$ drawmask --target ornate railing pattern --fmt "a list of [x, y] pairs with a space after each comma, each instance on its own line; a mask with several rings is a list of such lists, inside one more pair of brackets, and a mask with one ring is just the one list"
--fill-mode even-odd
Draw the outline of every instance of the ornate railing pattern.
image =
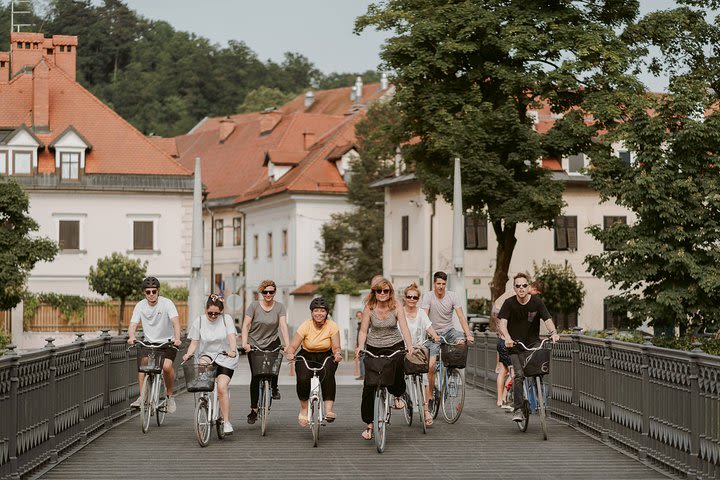
[[[550, 411], [555, 418], [628, 452], [642, 461], [662, 468], [681, 478], [706, 480], [720, 478], [720, 357], [705, 354], [698, 350], [686, 352], [655, 347], [648, 343], [642, 345], [578, 335], [566, 335], [554, 346], [550, 377]], [[492, 333], [476, 334], [476, 344], [470, 348], [466, 378], [470, 384], [496, 392], [495, 354], [496, 338]]]
[[[41, 350], [19, 355], [11, 348], [7, 354], [0, 358], [0, 467], [0, 480], [21, 478], [69, 453], [76, 447], [87, 442], [89, 438], [111, 427], [129, 415], [129, 404], [139, 393], [134, 349], [127, 350], [126, 337], [112, 337], [105, 331], [98, 339], [85, 341], [81, 333], [73, 344], [57, 347], [48, 338], [48, 344]], [[176, 389], [184, 387], [182, 369], [177, 369]]]

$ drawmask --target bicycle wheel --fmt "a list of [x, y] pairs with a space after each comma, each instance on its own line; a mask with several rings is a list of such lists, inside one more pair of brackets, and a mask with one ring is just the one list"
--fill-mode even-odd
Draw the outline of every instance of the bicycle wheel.
[[446, 421], [451, 424], [456, 422], [461, 415], [464, 403], [465, 391], [464, 383], [461, 375], [458, 369], [453, 368], [448, 370], [447, 378], [444, 383], [442, 403], [442, 407], [443, 415]]
[[431, 398], [432, 400], [432, 404], [430, 409], [433, 419], [437, 418], [440, 410], [441, 396], [443, 377], [444, 374], [441, 363], [438, 361], [435, 371], [435, 380]]
[[376, 389], [374, 409], [374, 436], [377, 450], [379, 453], [383, 453], [386, 443], [386, 439], [389, 402], [389, 394], [385, 387], [377, 387]]
[[419, 417], [420, 424], [421, 424], [423, 433], [426, 433], [427, 427], [425, 420], [425, 413], [424, 409], [425, 401], [425, 391], [423, 385], [422, 375], [415, 375], [413, 382], [413, 388], [415, 389], [415, 393], [416, 407]]
[[412, 400], [410, 396], [407, 391], [401, 397], [405, 405], [402, 410], [404, 415], [405, 420], [408, 426], [411, 426], [413, 421], [413, 409], [414, 409]]
[[209, 443], [211, 432], [211, 420], [209, 417], [209, 412], [207, 400], [205, 397], [201, 397], [198, 402], [195, 411], [195, 427], [196, 437], [201, 447], [206, 447]]
[[219, 414], [217, 419], [215, 423], [216, 429], [217, 438], [220, 440], [224, 439], [225, 435], [224, 430], [224, 420], [222, 416], [222, 414]]
[[261, 423], [261, 435], [265, 437], [269, 420], [269, 416], [271, 397], [271, 383], [269, 379], [264, 378], [260, 384], [260, 392], [259, 411]]
[[313, 447], [317, 447], [319, 441], [320, 423], [320, 407], [318, 398], [313, 398], [310, 403], [310, 407], [309, 418], [313, 440]]
[[152, 409], [152, 391], [154, 375], [147, 374], [144, 379], [141, 391], [140, 414], [142, 432], [146, 433], [149, 428]]
[[155, 414], [156, 422], [158, 427], [162, 425], [164, 421], [167, 411], [167, 396], [164, 379], [161, 373], [158, 378], [161, 379], [156, 383], [159, 384], [155, 387], [159, 390], [157, 397], [159, 399], [155, 410]]
[[521, 408], [524, 416], [524, 420], [520, 422], [515, 422], [518, 428], [522, 432], [526, 432], [529, 424], [530, 412], [529, 402], [527, 399], [523, 399], [523, 404]]
[[538, 412], [542, 430], [543, 434], [543, 439], [548, 440], [547, 429], [546, 408], [544, 395], [542, 377], [540, 376], [535, 377], [536, 395], [538, 407]]

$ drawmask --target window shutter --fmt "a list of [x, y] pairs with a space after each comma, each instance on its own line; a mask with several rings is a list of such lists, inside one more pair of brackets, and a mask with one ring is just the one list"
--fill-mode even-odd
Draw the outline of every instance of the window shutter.
[[477, 247], [477, 242], [475, 224], [475, 219], [471, 217], [465, 217], [465, 249], [473, 249]]
[[402, 251], [406, 251], [409, 250], [409, 216], [401, 216], [401, 243]]
[[153, 250], [153, 221], [134, 221], [134, 233], [133, 250]]
[[576, 215], [571, 217], [565, 217], [566, 222], [567, 238], [567, 248], [570, 250], [577, 251], [577, 244], [578, 240], [577, 235], [577, 219]]
[[567, 232], [565, 222], [565, 217], [560, 216], [555, 219], [555, 244], [556, 242], [555, 250], [565, 250], [568, 248], [567, 241]]
[[59, 223], [59, 246], [61, 250], [79, 250], [79, 221], [67, 220], [61, 220]]
[[486, 219], [478, 219], [477, 224], [477, 247], [481, 249], [488, 249], [488, 227]]

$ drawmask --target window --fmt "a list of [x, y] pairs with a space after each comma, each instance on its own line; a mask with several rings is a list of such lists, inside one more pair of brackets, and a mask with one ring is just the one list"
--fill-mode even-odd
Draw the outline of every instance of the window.
[[218, 219], [214, 221], [215, 225], [215, 247], [222, 247], [224, 244], [224, 234], [223, 236], [224, 228], [224, 219]]
[[234, 217], [233, 220], [233, 245], [237, 246], [242, 244], [242, 217]]
[[406, 251], [409, 250], [409, 216], [401, 216], [401, 239], [402, 251]]
[[79, 179], [80, 153], [66, 153], [61, 153], [61, 175], [63, 179]]
[[570, 155], [568, 158], [568, 170], [567, 168], [568, 173], [580, 173], [585, 166], [585, 154], [578, 154], [576, 155]]
[[8, 169], [7, 162], [8, 155], [6, 151], [0, 151], [0, 175], [7, 175], [9, 171]]
[[258, 235], [254, 235], [254, 244], [253, 248], [254, 254], [254, 258], [256, 258], [256, 260], [259, 256], [259, 239]]
[[[603, 226], [604, 230], [608, 230], [611, 226], [617, 223], [627, 224], [627, 216], [603, 216]], [[609, 251], [613, 250], [617, 250], [618, 245], [607, 241], [604, 245], [604, 250]]]
[[629, 166], [631, 165], [632, 157], [631, 152], [627, 150], [620, 150], [618, 153], [618, 158], [622, 161], [627, 165]]
[[32, 172], [32, 152], [19, 151], [21, 152], [14, 152], [13, 157], [13, 174], [18, 175], [30, 175]]
[[59, 232], [58, 237], [60, 250], [80, 250], [80, 220], [59, 220]]
[[558, 312], [553, 312], [552, 317], [554, 323], [558, 332], [560, 331], [569, 330], [577, 326], [577, 312], [569, 313], [569, 314]]
[[270, 231], [267, 235], [267, 256], [268, 258], [272, 258], [273, 252], [273, 235]]
[[560, 251], [564, 250], [573, 251], [577, 251], [577, 216], [560, 216], [556, 218], [554, 232], [554, 246], [555, 250]]
[[133, 250], [153, 250], [153, 229], [154, 221], [133, 221]]
[[486, 250], [488, 247], [487, 219], [479, 217], [465, 216], [465, 236], [464, 245], [465, 249], [471, 249]]
[[629, 319], [626, 312], [619, 313], [612, 308], [611, 302], [609, 297], [606, 297], [603, 302], [604, 312], [604, 329], [616, 329], [624, 327], [628, 325], [628, 321]]
[[283, 229], [282, 234], [282, 256], [286, 256], [288, 252], [288, 231]]

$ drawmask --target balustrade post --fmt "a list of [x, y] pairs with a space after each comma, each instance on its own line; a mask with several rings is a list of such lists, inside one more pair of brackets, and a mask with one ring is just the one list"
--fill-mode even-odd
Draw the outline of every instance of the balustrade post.
[[702, 352], [699, 341], [692, 344], [693, 348], [689, 353], [690, 364], [689, 366], [690, 400], [691, 404], [689, 409], [690, 419], [690, 449], [688, 463], [689, 467], [687, 476], [691, 479], [701, 479], [700, 443], [701, 437], [700, 432], [704, 423], [704, 410], [700, 394], [699, 377], [698, 354]]
[[53, 342], [55, 338], [45, 338], [47, 343], [44, 348], [50, 350], [49, 377], [48, 389], [49, 401], [45, 404], [49, 407], [48, 418], [49, 447], [50, 455], [49, 463], [56, 463], [58, 460], [58, 454], [55, 431], [56, 432], [55, 422], [57, 413], [57, 358], [56, 347]]
[[574, 427], [578, 427], [578, 419], [580, 416], [579, 393], [580, 358], [580, 338], [582, 329], [578, 327], [573, 328], [574, 332], [571, 336], [572, 347], [571, 348], [571, 417], [569, 420], [570, 425]]
[[642, 353], [641, 362], [641, 385], [642, 407], [642, 431], [641, 429], [642, 440], [641, 445], [638, 450], [638, 458], [642, 461], [647, 461], [648, 453], [650, 446], [650, 439], [649, 435], [650, 425], [650, 400], [651, 396], [650, 385], [650, 377], [649, 368], [650, 364], [649, 357], [649, 351], [652, 346], [651, 339], [646, 337], [645, 341], [641, 348]]
[[10, 470], [10, 478], [16, 480], [20, 480], [17, 452], [17, 434], [19, 429], [18, 408], [19, 372], [19, 356], [15, 350], [17, 345], [9, 344], [7, 347], [7, 351], [4, 356], [11, 358], [10, 377], [10, 392], [9, 404], [10, 410], [8, 413], [11, 419], [10, 424], [14, 426], [10, 431], [8, 442]]
[[103, 373], [104, 383], [103, 404], [105, 429], [106, 427], [108, 429], [112, 427], [112, 423], [110, 413], [110, 364], [111, 356], [110, 343], [112, 338], [109, 333], [109, 329], [103, 329], [100, 338], [104, 339], [103, 358]]
[[85, 406], [86, 386], [87, 380], [86, 376], [87, 350], [86, 344], [82, 334], [76, 334], [77, 338], [74, 342], [80, 344], [79, 367], [79, 373], [80, 385], [76, 393], [76, 401], [78, 405], [79, 415], [80, 444], [87, 444], [87, 431], [85, 423]]
[[611, 429], [612, 391], [611, 354], [613, 338], [609, 335], [604, 341], [605, 344], [603, 358], [604, 371], [603, 394], [604, 401], [603, 422], [603, 426], [601, 434], [601, 438], [603, 442], [607, 442], [609, 439], [609, 433]]

